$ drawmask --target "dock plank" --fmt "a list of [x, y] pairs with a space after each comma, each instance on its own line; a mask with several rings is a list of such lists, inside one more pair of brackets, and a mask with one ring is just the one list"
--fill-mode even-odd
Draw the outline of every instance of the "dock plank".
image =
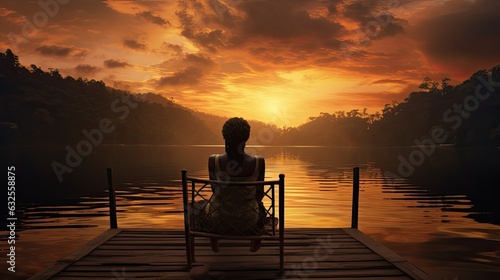
[[[433, 278], [381, 244], [371, 239], [357, 229], [323, 228], [308, 229], [292, 228], [285, 231], [285, 275], [279, 276], [279, 251], [275, 241], [263, 241], [261, 249], [256, 252], [249, 252], [249, 243], [236, 240], [221, 240], [220, 252], [213, 253], [207, 238], [196, 238], [196, 258], [195, 265], [209, 265], [211, 273], [217, 274], [225, 279], [305, 279], [334, 279], [338, 280], [357, 279], [375, 280], [379, 279], [398, 280], [421, 279], [429, 280]], [[45, 270], [32, 276], [29, 280], [56, 279], [62, 280], [69, 279], [190, 279], [186, 263], [184, 231], [176, 229], [110, 229], [69, 255], [63, 258]]]
[[80, 259], [91, 252], [96, 248], [116, 235], [122, 230], [119, 229], [109, 229], [86, 244], [79, 248], [71, 254], [67, 256], [62, 258], [46, 269], [40, 272], [29, 278], [29, 280], [38, 280], [51, 279], [51, 277], [64, 269]]

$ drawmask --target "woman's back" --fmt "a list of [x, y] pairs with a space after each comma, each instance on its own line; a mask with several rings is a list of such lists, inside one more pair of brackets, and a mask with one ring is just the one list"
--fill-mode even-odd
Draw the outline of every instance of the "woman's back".
[[[230, 186], [223, 184], [214, 187], [212, 196], [205, 210], [210, 219], [214, 231], [221, 234], [246, 235], [255, 235], [260, 234], [262, 224], [260, 212], [259, 202], [256, 198], [257, 188], [254, 186]], [[264, 160], [259, 157], [254, 157], [254, 165], [252, 173], [247, 176], [231, 176], [232, 170], [227, 170], [228, 164], [224, 164], [227, 168], [221, 168], [220, 155], [214, 155], [214, 166], [213, 173], [216, 180], [222, 182], [243, 182], [258, 181], [260, 169], [259, 162]], [[243, 173], [249, 174], [249, 172], [240, 172], [245, 171], [242, 167], [239, 173]]]

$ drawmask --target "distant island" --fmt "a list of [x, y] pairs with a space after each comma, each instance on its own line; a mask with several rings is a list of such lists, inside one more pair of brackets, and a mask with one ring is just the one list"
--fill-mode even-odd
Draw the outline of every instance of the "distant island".
[[[103, 82], [61, 75], [57, 69], [51, 69], [47, 72], [32, 64], [29, 68], [20, 64], [18, 57], [9, 49], [0, 54], [0, 145], [66, 145], [75, 143], [85, 138], [98, 144], [154, 145], [163, 144], [223, 144], [219, 130], [226, 118], [200, 112], [180, 105], [156, 93], [133, 93], [108, 86]], [[348, 112], [341, 111], [323, 112], [297, 127], [281, 127], [257, 121], [250, 121], [255, 136], [249, 144], [272, 145], [378, 146], [406, 146], [436, 144], [462, 146], [500, 146], [500, 65], [487, 70], [480, 70], [458, 85], [449, 85], [447, 77], [438, 82], [425, 77], [418, 91], [412, 92], [403, 101], [385, 105], [381, 112], [369, 114], [366, 109], [354, 109]]]

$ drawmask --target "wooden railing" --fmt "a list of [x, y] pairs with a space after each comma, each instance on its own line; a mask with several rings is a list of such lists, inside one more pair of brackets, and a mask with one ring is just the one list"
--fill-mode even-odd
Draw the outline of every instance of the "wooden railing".
[[359, 167], [355, 167], [354, 169], [353, 167], [353, 186], [352, 207], [351, 228], [358, 228], [358, 219], [359, 199]]
[[113, 178], [112, 174], [113, 172], [112, 168], [107, 168], [108, 191], [109, 199], [109, 208], [110, 224], [110, 228], [118, 228], [117, 221], [116, 207], [116, 203], [115, 192], [113, 184]]
[[[358, 228], [359, 199], [359, 167], [355, 167], [353, 170], [353, 188], [352, 205], [351, 228]], [[113, 172], [112, 168], [107, 168], [108, 191], [109, 199], [109, 208], [110, 224], [110, 228], [118, 228], [117, 222], [116, 201], [115, 196], [115, 192], [113, 184], [113, 180], [112, 176]], [[284, 215], [280, 211], [279, 216]]]

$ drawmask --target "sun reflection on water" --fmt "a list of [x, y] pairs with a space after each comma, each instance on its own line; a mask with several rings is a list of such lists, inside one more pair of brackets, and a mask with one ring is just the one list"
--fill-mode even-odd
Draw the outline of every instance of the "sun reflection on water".
[[[403, 256], [426, 267], [431, 272], [439, 273], [439, 267], [445, 262], [448, 251], [455, 253], [446, 243], [461, 238], [468, 240], [482, 240], [487, 244], [494, 245], [481, 247], [477, 253], [465, 246], [462, 253], [466, 252], [475, 265], [500, 263], [499, 251], [493, 249], [500, 241], [499, 225], [479, 223], [467, 216], [474, 212], [472, 203], [466, 195], [458, 193], [438, 193], [407, 180], [384, 177], [382, 169], [373, 161], [366, 158], [356, 159], [346, 159], [332, 151], [318, 148], [269, 148], [260, 150], [266, 158], [266, 179], [275, 180], [281, 172], [285, 174], [286, 227], [350, 227], [352, 194], [352, 167], [360, 167], [360, 192], [359, 225], [361, 230], [376, 240], [385, 244]], [[28, 275], [44, 268], [59, 258], [67, 255], [109, 227], [107, 193], [100, 196], [83, 196], [51, 204], [35, 203], [24, 205], [21, 226], [19, 230], [19, 261], [23, 263]], [[119, 227], [164, 228], [183, 228], [182, 195], [180, 184], [180, 167], [169, 171], [169, 178], [156, 181], [156, 177], [165, 178], [161, 165], [139, 171], [140, 176], [135, 177], [127, 172], [117, 174], [116, 195]], [[207, 178], [204, 161], [189, 170], [189, 176]], [[209, 154], [220, 149], [219, 147], [197, 147]], [[315, 158], [308, 156], [311, 149], [322, 156]], [[144, 177], [149, 182], [143, 183]], [[442, 240], [436, 245], [437, 240]]]

